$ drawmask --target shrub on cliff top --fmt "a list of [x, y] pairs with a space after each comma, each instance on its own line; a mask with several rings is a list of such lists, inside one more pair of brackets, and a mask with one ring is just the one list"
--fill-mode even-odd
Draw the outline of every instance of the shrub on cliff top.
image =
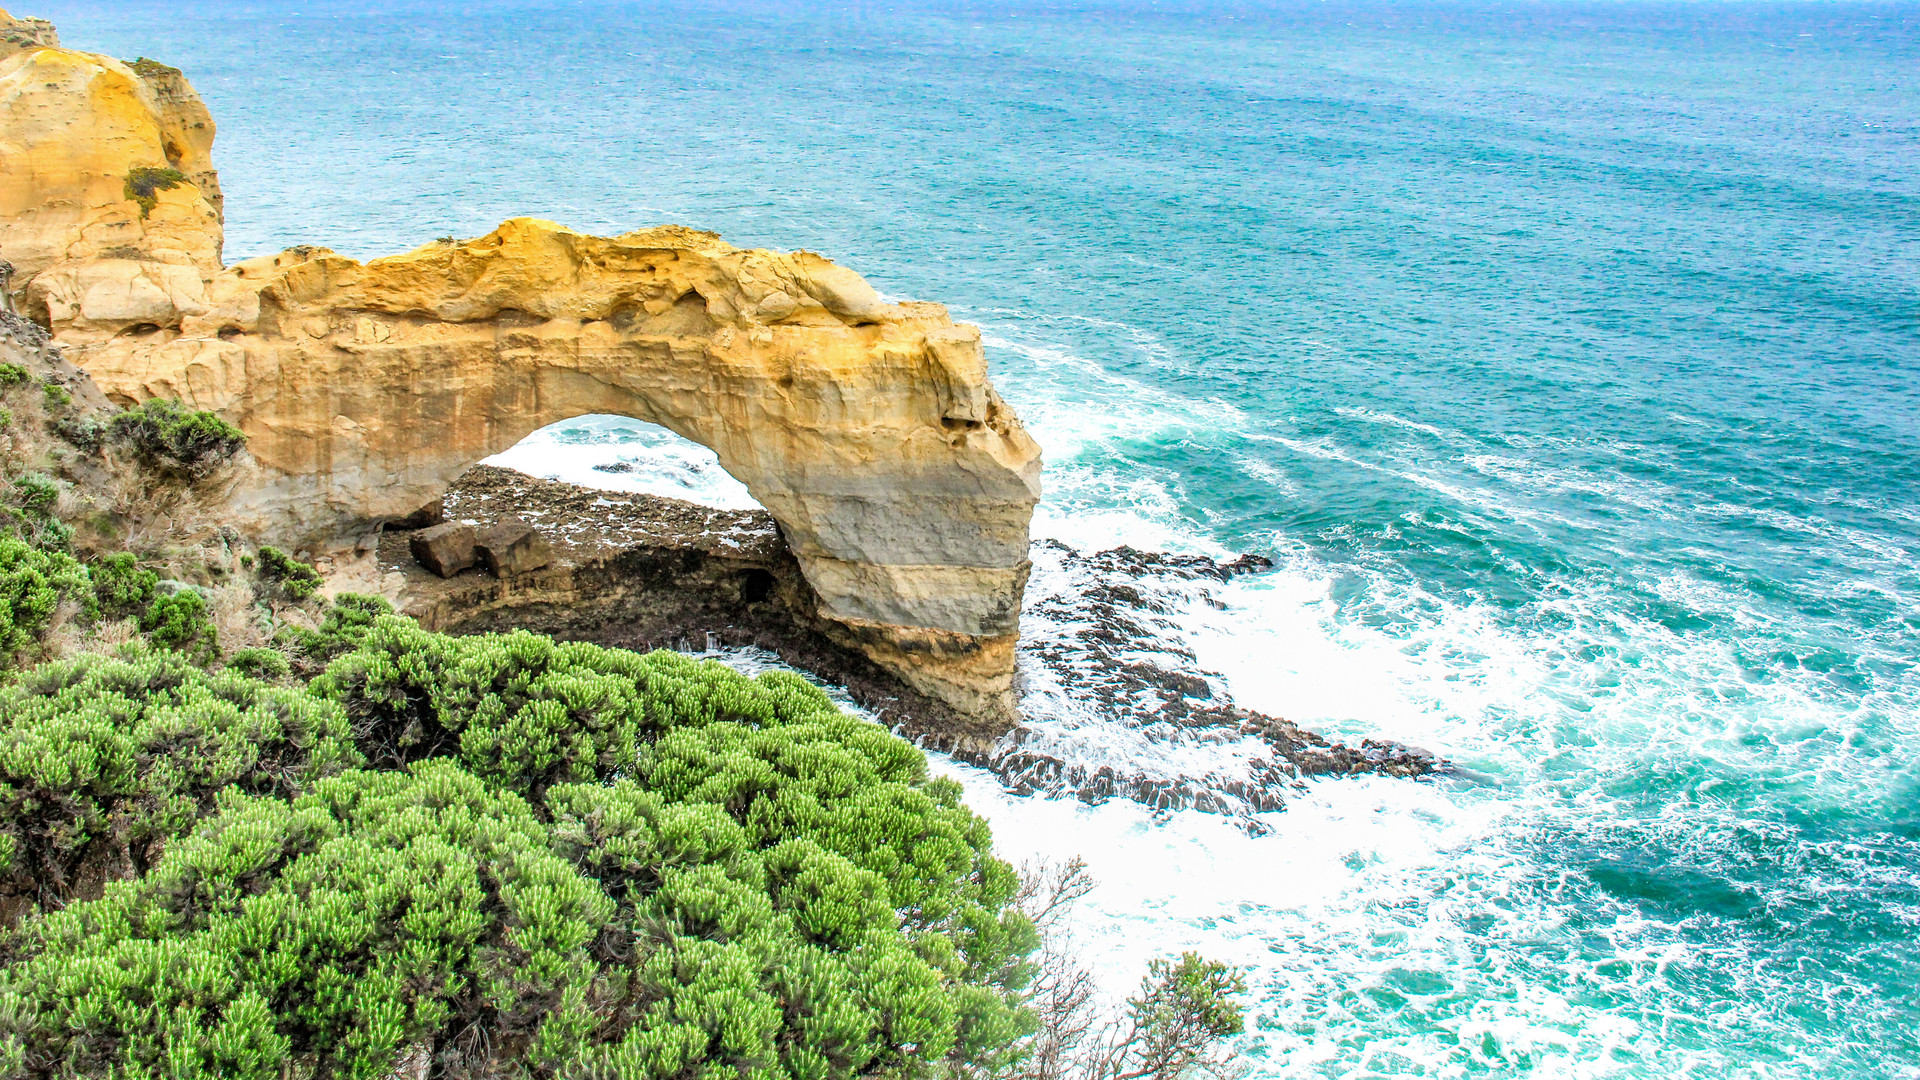
[[142, 464], [161, 473], [192, 481], [204, 479], [229, 462], [245, 445], [245, 435], [212, 412], [190, 410], [177, 401], [152, 399], [113, 417], [107, 425], [108, 438], [130, 447]]
[[180, 69], [143, 56], [132, 61], [129, 66], [140, 76], [144, 79], [148, 79], [171, 76], [180, 76], [182, 73]]
[[955, 784], [926, 780], [923, 755], [877, 726], [844, 716], [803, 679], [778, 673], [750, 679], [716, 664], [552, 642], [526, 634], [451, 639], [382, 615], [312, 689], [339, 707], [366, 749], [411, 761], [404, 770], [343, 772], [289, 801], [282, 791], [229, 792], [216, 816], [136, 879], [22, 927], [0, 981], [0, 1069], [26, 1074], [270, 1078], [292, 1075], [387, 1076], [404, 1060], [446, 1075], [806, 1078], [929, 1075], [940, 1062], [961, 1067], [1031, 1027], [1018, 1002], [1034, 931], [1013, 908], [1015, 874], [989, 854], [986, 826], [959, 804]]

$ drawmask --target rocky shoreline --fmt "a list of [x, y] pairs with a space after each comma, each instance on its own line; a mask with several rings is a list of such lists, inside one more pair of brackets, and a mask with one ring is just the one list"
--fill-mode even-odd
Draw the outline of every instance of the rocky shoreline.
[[380, 537], [376, 557], [386, 585], [401, 610], [431, 629], [459, 634], [527, 629], [560, 638], [634, 649], [668, 648], [686, 651], [755, 647], [847, 690], [879, 720], [933, 748], [974, 755], [988, 754], [1000, 733], [905, 684], [848, 641], [842, 625], [821, 615], [816, 597], [770, 514], [757, 510], [720, 510], [666, 497], [589, 489], [481, 464], [456, 479], [441, 503], [445, 519], [485, 525], [506, 516], [532, 523], [553, 547], [550, 564], [500, 580], [478, 566], [444, 580], [417, 563], [408, 549], [412, 529], [390, 526]]
[[1050, 539], [1036, 543], [1035, 554], [1064, 568], [1065, 589], [1038, 598], [1030, 614], [1038, 630], [1021, 641], [1020, 661], [1111, 724], [1137, 732], [1145, 746], [1243, 742], [1256, 747], [1239, 772], [1191, 774], [1084, 760], [1030, 721], [1004, 733], [986, 731], [935, 699], [920, 695], [835, 636], [840, 624], [820, 616], [813, 594], [772, 517], [763, 511], [715, 509], [661, 496], [594, 490], [482, 464], [462, 475], [448, 491], [441, 510], [447, 520], [484, 526], [501, 518], [518, 518], [536, 527], [553, 548], [549, 565], [501, 579], [477, 567], [444, 580], [417, 563], [408, 549], [413, 529], [391, 526], [379, 539], [377, 561], [402, 610], [430, 628], [458, 634], [527, 629], [561, 638], [629, 648], [709, 652], [754, 648], [845, 689], [880, 722], [927, 748], [991, 770], [1012, 792], [1087, 800], [1128, 799], [1162, 810], [1193, 809], [1242, 817], [1279, 809], [1306, 777], [1371, 774], [1416, 779], [1446, 766], [1427, 751], [1372, 739], [1353, 747], [1232, 703], [1164, 623], [1172, 605], [1206, 587], [1272, 566], [1258, 555], [1226, 562], [1123, 548], [1084, 555]]

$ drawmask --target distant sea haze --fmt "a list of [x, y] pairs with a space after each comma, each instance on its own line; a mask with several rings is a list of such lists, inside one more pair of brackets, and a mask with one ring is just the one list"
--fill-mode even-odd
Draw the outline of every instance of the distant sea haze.
[[[1920, 1077], [1920, 17], [1914, 3], [1002, 4], [426, 3], [19, 2], [14, 13], [52, 17], [71, 46], [182, 66], [214, 110], [232, 260], [311, 242], [367, 258], [529, 214], [604, 233], [670, 220], [715, 229], [737, 244], [818, 250], [864, 273], [887, 295], [939, 301], [984, 330], [995, 380], [1048, 450], [1038, 534], [1073, 547], [1265, 554], [1278, 564], [1173, 612], [1165, 626], [1236, 701], [1342, 738], [1382, 737], [1432, 747], [1470, 770], [1471, 780], [1316, 780], [1254, 838], [1220, 816], [1008, 796], [988, 774], [949, 763], [1009, 856], [1085, 854], [1100, 881], [1077, 934], [1114, 994], [1127, 993], [1150, 957], [1190, 948], [1249, 967], [1257, 1001], [1238, 1053], [1255, 1077]], [[592, 420], [521, 447], [516, 467], [738, 500], [705, 458], [626, 421]], [[1035, 673], [1029, 710], [1060, 747], [1122, 763], [1160, 753]], [[1043, 559], [1034, 594], [1063, 594]]]

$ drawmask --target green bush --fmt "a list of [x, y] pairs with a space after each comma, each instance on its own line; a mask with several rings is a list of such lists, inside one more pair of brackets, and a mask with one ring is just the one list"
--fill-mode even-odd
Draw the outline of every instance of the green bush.
[[122, 552], [103, 557], [89, 567], [97, 611], [101, 618], [114, 620], [142, 616], [158, 592], [159, 575], [153, 571], [141, 568], [133, 554]]
[[287, 627], [275, 634], [273, 645], [286, 652], [303, 677], [310, 677], [339, 655], [357, 648], [378, 618], [393, 613], [392, 605], [382, 598], [357, 594], [339, 594], [334, 599], [319, 629]]
[[313, 779], [359, 763], [342, 710], [296, 689], [275, 688], [235, 675], [209, 675], [176, 653], [159, 652], [124, 659], [90, 656], [40, 665], [0, 692], [0, 824], [0, 891], [56, 903], [71, 898], [85, 867], [145, 869], [156, 847], [189, 831], [228, 784], [256, 794], [290, 797]]
[[59, 486], [54, 480], [42, 474], [32, 473], [17, 478], [12, 485], [11, 500], [14, 506], [30, 517], [43, 520], [51, 516], [59, 496]]
[[10, 409], [0, 408], [0, 429], [10, 427], [13, 421], [13, 415]]
[[54, 514], [61, 490], [57, 482], [42, 474], [32, 473], [17, 478], [8, 489], [6, 501], [0, 504], [0, 528], [11, 529], [36, 546], [48, 550], [65, 550], [73, 534], [73, 529]]
[[436, 1074], [682, 1078], [912, 1076], [974, 1061], [1032, 1029], [1019, 1000], [1035, 932], [1013, 908], [1015, 874], [990, 854], [986, 826], [959, 804], [956, 784], [926, 780], [924, 756], [878, 726], [842, 715], [818, 689], [784, 672], [748, 678], [717, 664], [554, 642], [525, 633], [452, 640], [382, 614], [311, 689], [345, 715], [364, 753], [410, 762], [403, 770], [345, 772], [288, 801], [283, 791], [225, 794], [219, 814], [136, 879], [22, 927], [0, 982], [0, 1057], [28, 1076], [387, 1077], [410, 1047], [432, 1048]]
[[84, 567], [65, 553], [42, 550], [15, 536], [0, 535], [0, 671], [20, 660], [30, 660], [36, 654], [62, 603], [76, 603], [84, 609], [92, 607], [91, 583]]
[[256, 647], [238, 650], [227, 659], [226, 668], [251, 677], [266, 680], [281, 679], [291, 673], [291, 664], [284, 654], [274, 649]]
[[72, 397], [70, 391], [64, 386], [56, 382], [48, 381], [43, 384], [44, 403], [48, 409], [63, 409], [72, 404]]
[[155, 598], [140, 617], [140, 627], [154, 646], [179, 652], [201, 664], [211, 663], [218, 655], [217, 632], [211, 621], [204, 598], [197, 592], [189, 588]]
[[287, 597], [296, 601], [304, 601], [313, 595], [322, 583], [321, 575], [311, 565], [301, 562], [277, 548], [264, 545], [259, 551], [260, 574], [263, 580], [274, 586]]
[[26, 368], [16, 364], [8, 363], [0, 363], [0, 391], [4, 391], [15, 386], [21, 385], [29, 381], [29, 374]]
[[212, 412], [190, 410], [177, 401], [153, 399], [115, 415], [107, 424], [107, 438], [130, 447], [143, 465], [162, 473], [190, 481], [205, 479], [230, 461], [245, 445], [245, 435]]
[[78, 449], [90, 453], [98, 451], [105, 442], [106, 426], [94, 417], [62, 417], [52, 422], [50, 427], [54, 434]]
[[158, 204], [157, 191], [172, 189], [187, 181], [186, 176], [175, 168], [142, 166], [134, 168], [128, 172], [123, 183], [123, 197], [134, 202], [139, 206], [141, 219], [145, 219]]

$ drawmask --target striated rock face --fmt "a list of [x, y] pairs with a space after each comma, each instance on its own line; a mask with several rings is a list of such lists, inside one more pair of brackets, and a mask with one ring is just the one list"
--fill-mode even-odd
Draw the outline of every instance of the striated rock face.
[[548, 424], [590, 412], [620, 414], [659, 424], [711, 448], [773, 516], [835, 633], [913, 688], [984, 722], [1008, 723], [1029, 519], [1039, 493], [1039, 450], [989, 383], [978, 333], [932, 303], [885, 303], [859, 275], [814, 254], [735, 249], [711, 233], [671, 226], [600, 239], [545, 221], [515, 218], [477, 240], [442, 242], [365, 264], [313, 247], [221, 267], [220, 193], [209, 158], [214, 126], [186, 81], [173, 69], [41, 47], [0, 59], [0, 256], [14, 262], [20, 309], [50, 325], [66, 353], [118, 401], [168, 396], [220, 412], [248, 434], [251, 458], [227, 491], [231, 525], [261, 539], [309, 551], [341, 548], [432, 503], [469, 466]]

